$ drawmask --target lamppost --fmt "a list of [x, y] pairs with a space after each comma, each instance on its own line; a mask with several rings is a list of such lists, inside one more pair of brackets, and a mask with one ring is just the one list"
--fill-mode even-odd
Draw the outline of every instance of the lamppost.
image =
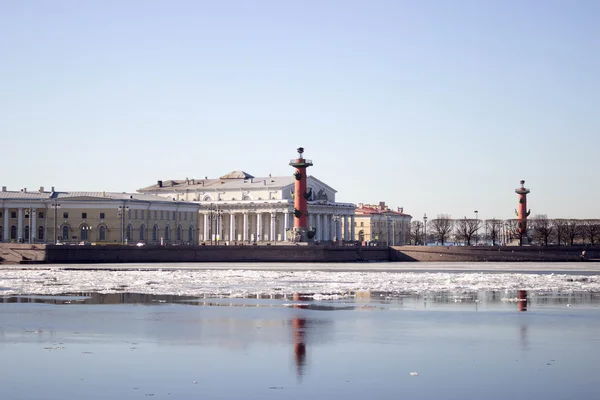
[[213, 246], [213, 223], [214, 221], [215, 241], [215, 245], [218, 245], [219, 239], [220, 239], [219, 222], [222, 211], [223, 210], [219, 210], [218, 205], [211, 203], [209, 208], [210, 212], [209, 221], [210, 219], [210, 241]]
[[118, 207], [118, 216], [120, 217], [121, 227], [121, 244], [124, 245], [125, 243], [124, 225], [125, 219], [125, 211], [129, 211], [129, 206], [126, 206], [124, 202], [123, 204]]
[[[85, 242], [89, 241], [89, 233], [92, 229], [92, 227], [90, 226], [84, 225], [86, 226], [81, 227], [81, 232], [82, 234], [81, 241]], [[85, 236], [85, 237], [82, 236], [86, 235]]]
[[54, 211], [54, 242], [56, 245], [57, 241], [57, 210], [61, 208], [61, 207], [60, 203], [57, 203], [57, 200], [54, 200], [54, 204], [53, 202], [50, 206]]
[[333, 238], [334, 242], [337, 242], [338, 240], [337, 236], [338, 234], [338, 221], [340, 220], [340, 216], [339, 214], [336, 214], [332, 215], [332, 220], [334, 223], [334, 229], [335, 229]]
[[[387, 234], [387, 246], [389, 246], [391, 241], [390, 238], [390, 223], [392, 219], [390, 215], [386, 216]], [[393, 247], [393, 244], [392, 245]]]
[[428, 217], [427, 216], [425, 212], [423, 219], [424, 223], [424, 236], [423, 245], [426, 246], [427, 244], [427, 236], [426, 225]]
[[475, 242], [476, 247], [478, 243], [478, 227], [479, 229], [478, 222], [478, 210], [476, 210], [474, 211], [475, 215], [476, 223]]
[[26, 235], [26, 239], [30, 245], [32, 242], [32, 231], [33, 223], [32, 225], [33, 217], [33, 209], [30, 207], [25, 209], [25, 215], [27, 220], [28, 218], [28, 225], [26, 231], [25, 230]]

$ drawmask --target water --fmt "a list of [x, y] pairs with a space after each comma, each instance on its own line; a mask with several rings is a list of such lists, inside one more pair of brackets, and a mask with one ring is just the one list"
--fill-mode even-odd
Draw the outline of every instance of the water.
[[[600, 291], [595, 290], [596, 275], [541, 275], [527, 278], [510, 274], [483, 274], [478, 278], [444, 273], [437, 277], [431, 272], [420, 277], [430, 285], [413, 290], [375, 290], [387, 286], [390, 273], [371, 272], [360, 275], [307, 274], [298, 277], [268, 276], [260, 286], [261, 295], [239, 290], [261, 280], [242, 271], [185, 272], [193, 275], [170, 280], [156, 271], [129, 271], [134, 274], [108, 278], [105, 271], [32, 271], [49, 275], [26, 275], [27, 271], [1, 271], [0, 284], [6, 294], [0, 298], [0, 399], [135, 399], [144, 398], [185, 399], [196, 398], [219, 399], [257, 398], [263, 399], [400, 398], [423, 399], [456, 398], [504, 399], [515, 396], [546, 399], [599, 398], [595, 369], [600, 341]], [[108, 286], [124, 284], [126, 288], [105, 293], [77, 289]], [[507, 288], [511, 280], [538, 287], [525, 290]], [[409, 278], [394, 272], [396, 282], [418, 282], [419, 274]], [[292, 292], [299, 286], [310, 289], [303, 295]], [[138, 285], [148, 291], [137, 293], [127, 290]], [[149, 293], [151, 285], [169, 293]], [[505, 286], [500, 290], [486, 290], [491, 284]], [[222, 295], [209, 295], [218, 286]], [[363, 285], [363, 290], [345, 290]], [[466, 290], [463, 280], [472, 282]], [[567, 285], [564, 291], [554, 284]], [[436, 290], [442, 286], [453, 290]], [[300, 285], [309, 277], [307, 286]]]

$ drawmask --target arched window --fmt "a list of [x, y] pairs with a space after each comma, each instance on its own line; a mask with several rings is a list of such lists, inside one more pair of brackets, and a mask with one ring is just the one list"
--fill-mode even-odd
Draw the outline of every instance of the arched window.
[[12, 225], [10, 229], [10, 239], [13, 240], [17, 240], [17, 227], [14, 225]]
[[183, 227], [179, 226], [177, 228], [177, 241], [181, 241], [182, 239], [182, 228]]
[[140, 241], [144, 241], [145, 239], [145, 226], [143, 225], [141, 225], [139, 229], [139, 237]]
[[128, 241], [132, 241], [132, 227], [131, 225], [127, 225], [126, 232], [126, 240]]
[[98, 240], [101, 241], [106, 241], [106, 227], [104, 226], [100, 226], [98, 229]]
[[203, 198], [203, 201], [210, 201], [212, 200], [211, 196], [207, 195]]
[[28, 225], [25, 226], [24, 235], [24, 240], [27, 241], [29, 240], [30, 229]]
[[168, 241], [169, 239], [170, 241], [170, 231], [169, 226], [166, 226], [165, 229], [165, 235], [164, 239]]
[[80, 228], [80, 240], [83, 241], [88, 241], [88, 237], [89, 227], [86, 225], [82, 225]]
[[189, 239], [188, 239], [190, 243], [192, 243], [194, 242], [194, 238], [193, 236], [194, 230], [193, 226], [190, 226], [188, 230], [188, 235]]
[[39, 225], [37, 235], [37, 240], [39, 241], [43, 241], [44, 239], [44, 227]]
[[69, 227], [66, 225], [65, 224], [62, 228], [62, 240], [69, 240]]
[[358, 240], [361, 242], [363, 242], [365, 238], [364, 231], [365, 230], [360, 230], [358, 234]]
[[157, 241], [158, 239], [158, 229], [157, 225], [154, 225], [153, 228], [152, 235], [152, 239], [153, 241]]

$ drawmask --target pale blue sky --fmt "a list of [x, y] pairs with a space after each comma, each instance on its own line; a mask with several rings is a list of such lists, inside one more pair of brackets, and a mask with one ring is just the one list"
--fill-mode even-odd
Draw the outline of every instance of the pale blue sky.
[[514, 190], [525, 178], [532, 214], [542, 213], [552, 217], [600, 218], [600, 1], [442, 1], [125, 1], [46, 1], [0, 0], [0, 132], [3, 152], [0, 184], [15, 190], [54, 186], [59, 190], [133, 191], [158, 180], [216, 177], [240, 168], [256, 176], [292, 174], [288, 163], [301, 145], [314, 163], [309, 173], [338, 189], [338, 201], [374, 203], [385, 200], [392, 207], [401, 206], [416, 218], [446, 213], [456, 218], [471, 217], [477, 208], [480, 218], [512, 218], [518, 200]]

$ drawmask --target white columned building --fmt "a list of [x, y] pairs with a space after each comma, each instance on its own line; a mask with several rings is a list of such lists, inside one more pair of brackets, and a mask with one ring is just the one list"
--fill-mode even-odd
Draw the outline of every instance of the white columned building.
[[[241, 239], [244, 243], [288, 241], [287, 232], [294, 227], [294, 175], [279, 177], [255, 177], [242, 171], [234, 171], [219, 178], [191, 179], [158, 181], [153, 185], [138, 190], [138, 192], [156, 195], [179, 201], [191, 202], [199, 205], [200, 212], [205, 219], [208, 212], [217, 208], [225, 214], [236, 215], [242, 214], [242, 233], [240, 236], [236, 217], [230, 217], [229, 234], [226, 239], [233, 243]], [[352, 219], [356, 205], [349, 203], [339, 203], [335, 201], [336, 191], [328, 185], [312, 176], [307, 176], [307, 185], [309, 226], [315, 228], [315, 240], [326, 242], [331, 241], [335, 238], [342, 240], [342, 220]], [[205, 222], [198, 237], [205, 243], [208, 239], [209, 225]], [[343, 236], [347, 240], [352, 240], [349, 230]]]

